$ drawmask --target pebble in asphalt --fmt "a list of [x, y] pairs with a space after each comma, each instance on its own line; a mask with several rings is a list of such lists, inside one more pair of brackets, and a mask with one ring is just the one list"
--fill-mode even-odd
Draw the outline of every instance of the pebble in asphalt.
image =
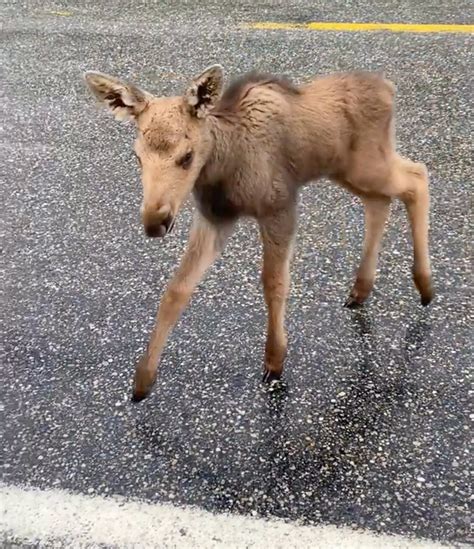
[[[2, 47], [4, 79], [2, 151], [2, 307], [4, 398], [3, 482], [65, 488], [88, 494], [120, 494], [155, 501], [196, 504], [210, 510], [342, 524], [451, 541], [468, 540], [469, 456], [468, 379], [472, 354], [469, 274], [471, 146], [468, 119], [472, 112], [469, 91], [470, 35], [359, 34], [248, 30], [239, 23], [254, 20], [342, 20], [345, 2], [335, 2], [329, 12], [305, 3], [201, 3], [197, 11], [184, 4], [165, 2], [135, 10], [120, 3], [54, 2], [50, 5], [6, 3]], [[145, 240], [139, 222], [140, 184], [131, 149], [132, 130], [95, 111], [80, 75], [91, 68], [138, 80], [143, 87], [162, 94], [181, 91], [190, 77], [215, 60], [223, 64], [230, 76], [254, 68], [287, 74], [300, 82], [321, 71], [382, 68], [398, 87], [398, 134], [401, 153], [427, 163], [432, 177], [432, 255], [438, 298], [427, 310], [421, 308], [410, 278], [409, 229], [401, 205], [395, 205], [384, 242], [376, 291], [367, 307], [355, 313], [342, 308], [361, 249], [363, 218], [359, 201], [324, 182], [301, 192], [301, 214], [288, 315], [289, 351], [285, 373], [287, 391], [270, 393], [259, 385], [266, 318], [259, 281], [260, 247], [253, 223], [243, 223], [200, 288], [171, 339], [162, 361], [159, 381], [151, 398], [138, 407], [129, 402], [132, 366], [147, 342], [159, 296], [182, 252], [190, 220], [190, 205], [183, 211], [172, 237], [161, 242]], [[438, 6], [435, 15], [425, 9], [428, 3], [406, 2], [392, 7], [376, 2], [371, 8], [353, 6], [355, 20], [462, 22], [469, 5], [455, 1], [456, 10]]]

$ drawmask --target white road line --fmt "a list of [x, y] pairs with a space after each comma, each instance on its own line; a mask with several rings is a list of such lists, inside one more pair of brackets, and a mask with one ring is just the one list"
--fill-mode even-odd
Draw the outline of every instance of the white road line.
[[67, 547], [90, 547], [105, 545], [119, 547], [199, 549], [206, 548], [272, 548], [330, 549], [334, 548], [357, 549], [423, 549], [442, 547], [435, 543], [392, 536], [378, 536], [374, 534], [329, 526], [310, 527], [274, 520], [255, 519], [234, 515], [218, 515], [195, 508], [182, 508], [164, 504], [154, 504], [115, 497], [86, 496], [58, 490], [42, 490], [5, 485], [0, 485], [0, 501], [1, 509], [0, 530], [3, 543], [9, 540], [46, 543], [57, 547], [61, 544]]

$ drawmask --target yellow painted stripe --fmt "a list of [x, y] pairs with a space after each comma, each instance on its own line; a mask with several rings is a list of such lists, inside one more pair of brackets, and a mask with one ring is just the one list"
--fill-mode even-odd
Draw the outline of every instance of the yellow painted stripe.
[[254, 22], [246, 25], [251, 28], [266, 30], [287, 30], [300, 29], [305, 30], [328, 31], [359, 32], [382, 31], [414, 33], [474, 33], [474, 25], [462, 24], [417, 24], [395, 23], [359, 23], [327, 22], [289, 23], [281, 22]]

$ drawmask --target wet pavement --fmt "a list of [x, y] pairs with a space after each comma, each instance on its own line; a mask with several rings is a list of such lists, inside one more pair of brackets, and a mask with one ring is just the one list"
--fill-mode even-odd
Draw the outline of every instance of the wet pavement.
[[[6, 3], [1, 57], [4, 77], [2, 107], [2, 277], [3, 483], [68, 489], [85, 494], [134, 496], [150, 501], [195, 504], [209, 510], [367, 528], [451, 542], [469, 541], [470, 427], [469, 379], [472, 372], [472, 317], [470, 275], [472, 148], [469, 119], [473, 115], [468, 64], [472, 63], [472, 35], [259, 31], [242, 28], [239, 23], [255, 20], [343, 20], [343, 2], [334, 2], [330, 11], [307, 7], [309, 3], [200, 3], [197, 12], [189, 4], [165, 2], [134, 11], [126, 2], [80, 3]], [[193, 75], [217, 60], [231, 76], [255, 67], [303, 81], [315, 73], [353, 69], [383, 69], [397, 84], [398, 137], [401, 153], [427, 163], [432, 179], [432, 259], [438, 297], [428, 309], [421, 308], [411, 280], [409, 230], [401, 204], [394, 205], [384, 244], [376, 290], [368, 305], [357, 312], [342, 308], [362, 246], [363, 212], [358, 200], [324, 182], [304, 189], [288, 314], [289, 352], [285, 370], [286, 390], [272, 393], [260, 384], [265, 330], [265, 311], [259, 283], [260, 243], [253, 223], [242, 224], [196, 294], [167, 346], [153, 396], [137, 406], [129, 402], [133, 365], [145, 347], [159, 297], [182, 252], [191, 219], [191, 204], [183, 210], [173, 234], [163, 241], [146, 240], [139, 222], [140, 183], [131, 148], [133, 128], [120, 125], [95, 108], [80, 79], [83, 70], [94, 69], [137, 80], [141, 86], [157, 93], [180, 92]], [[356, 5], [344, 20], [414, 22], [467, 22], [468, 4], [460, 1], [433, 11], [429, 2], [403, 2], [393, 9], [378, 1], [369, 8]]]

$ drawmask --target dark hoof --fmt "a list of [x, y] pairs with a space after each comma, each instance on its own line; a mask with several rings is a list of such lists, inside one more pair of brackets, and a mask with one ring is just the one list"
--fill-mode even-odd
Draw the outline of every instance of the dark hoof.
[[145, 353], [140, 359], [137, 365], [135, 375], [133, 388], [131, 402], [137, 403], [145, 399], [150, 393], [156, 381], [156, 372], [149, 370], [147, 362], [148, 358]]
[[360, 301], [351, 295], [350, 295], [344, 304], [344, 307], [350, 309], [354, 309], [362, 307], [364, 301]]
[[270, 384], [274, 381], [279, 381], [281, 378], [281, 374], [277, 374], [274, 372], [266, 369], [263, 376], [262, 381], [262, 382]]
[[416, 273], [414, 270], [413, 277], [415, 285], [421, 297], [420, 301], [421, 301], [422, 306], [426, 306], [433, 300], [434, 296], [434, 292], [431, 275], [430, 274]]
[[421, 296], [421, 305], [424, 307], [428, 306], [432, 301], [434, 297], [434, 294], [428, 294], [430, 295]]
[[286, 392], [286, 386], [285, 382], [281, 378], [281, 374], [278, 374], [269, 370], [265, 370], [262, 381], [266, 384], [266, 389], [269, 393], [280, 394]]
[[131, 402], [136, 403], [140, 402], [146, 398], [150, 393], [150, 391], [146, 392], [137, 392], [134, 390], [132, 394], [131, 401]]
[[134, 403], [140, 402], [149, 396], [154, 386], [155, 380], [146, 385], [141, 384], [139, 385], [136, 380], [135, 382], [132, 393], [131, 401]]

